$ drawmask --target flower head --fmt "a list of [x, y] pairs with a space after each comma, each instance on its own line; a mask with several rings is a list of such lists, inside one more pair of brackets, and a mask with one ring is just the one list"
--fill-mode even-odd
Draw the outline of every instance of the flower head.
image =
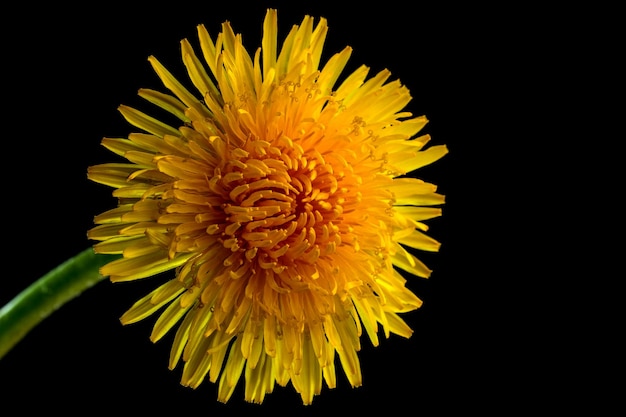
[[[180, 119], [174, 127], [123, 104], [119, 109], [128, 122], [141, 130], [124, 138], [103, 138], [103, 145], [129, 162], [90, 166], [89, 179], [113, 187], [119, 206], [95, 217], [96, 226], [88, 232], [97, 253], [123, 254], [100, 270], [115, 283], [153, 276], [165, 277], [166, 281], [131, 307], [120, 320], [130, 324], [160, 311], [150, 338], [155, 342], [176, 326], [169, 367], [184, 362], [181, 384], [195, 388], [206, 378], [219, 384], [218, 401], [228, 401], [243, 373], [245, 381], [245, 400], [260, 403], [276, 385], [292, 384], [306, 405], [321, 391], [323, 382], [332, 389], [336, 384], [336, 364], [340, 364], [352, 387], [362, 385], [358, 354], [363, 330], [375, 346], [379, 344], [379, 332], [409, 337], [413, 332], [398, 314], [418, 309], [423, 302], [406, 287], [404, 275], [426, 277], [432, 272], [415, 256], [415, 250], [438, 251], [439, 243], [426, 235], [424, 220], [439, 216], [444, 199], [435, 186], [407, 174], [442, 157], [448, 150], [442, 145], [425, 148], [429, 135], [415, 136], [428, 121], [402, 110], [411, 99], [408, 89], [391, 78], [387, 69], [368, 79], [368, 68], [362, 65], [335, 87], [352, 51], [347, 47], [320, 65], [328, 22], [305, 16], [301, 24], [293, 27], [280, 47], [277, 41], [277, 12], [267, 10], [261, 47], [251, 57], [227, 21], [214, 41], [203, 25], [197, 26], [201, 55], [196, 54], [188, 40], [181, 40], [182, 57], [195, 93], [183, 85], [154, 56], [148, 59], [169, 93], [140, 89], [139, 95]], [[160, 274], [174, 269], [172, 276]]]

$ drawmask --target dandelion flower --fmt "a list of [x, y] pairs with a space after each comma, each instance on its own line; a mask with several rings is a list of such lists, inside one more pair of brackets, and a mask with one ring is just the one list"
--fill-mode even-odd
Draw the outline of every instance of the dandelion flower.
[[169, 92], [141, 89], [138, 95], [175, 116], [179, 124], [166, 123], [123, 104], [118, 110], [129, 123], [140, 130], [124, 138], [103, 138], [102, 145], [128, 161], [91, 166], [87, 174], [92, 181], [113, 187], [118, 206], [95, 217], [95, 227], [88, 232], [97, 253], [123, 255], [100, 268], [114, 283], [156, 276], [165, 282], [132, 306], [120, 319], [125, 325], [159, 312], [150, 339], [155, 342], [175, 328], [169, 363], [170, 370], [183, 362], [182, 385], [196, 388], [207, 378], [218, 385], [218, 401], [228, 402], [243, 374], [245, 401], [259, 403], [276, 387], [291, 383], [306, 405], [326, 386], [335, 388], [339, 363], [352, 387], [363, 384], [358, 354], [363, 331], [374, 346], [379, 345], [379, 329], [386, 338], [392, 333], [408, 338], [413, 331], [399, 315], [419, 308], [423, 302], [405, 286], [407, 276], [429, 277], [431, 270], [415, 256], [416, 250], [437, 251], [440, 243], [423, 233], [428, 229], [423, 221], [440, 215], [444, 197], [436, 192], [436, 186], [407, 174], [442, 157], [448, 151], [445, 145], [426, 147], [429, 135], [416, 136], [428, 121], [403, 110], [412, 96], [386, 69], [369, 78], [366, 65], [337, 82], [352, 52], [348, 46], [320, 65], [327, 28], [327, 20], [305, 16], [300, 25], [294, 25], [281, 46], [277, 42], [277, 11], [269, 8], [264, 20], [262, 44], [251, 57], [228, 21], [222, 24], [222, 31], [214, 40], [202, 24], [198, 26], [199, 55], [187, 39], [181, 40], [182, 60], [195, 91], [186, 87], [152, 55], [148, 60]]

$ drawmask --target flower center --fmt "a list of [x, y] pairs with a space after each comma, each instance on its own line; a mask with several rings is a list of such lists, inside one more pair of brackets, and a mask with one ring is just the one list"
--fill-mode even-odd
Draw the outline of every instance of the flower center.
[[223, 246], [235, 253], [243, 253], [248, 261], [256, 260], [259, 267], [272, 269], [278, 273], [295, 262], [315, 263], [319, 257], [333, 253], [342, 242], [340, 223], [347, 201], [355, 198], [349, 195], [351, 189], [339, 186], [345, 173], [337, 173], [321, 154], [313, 152], [306, 154], [294, 143], [285, 138], [285, 146], [278, 147], [264, 141], [254, 141], [241, 148], [231, 150], [229, 159], [217, 170], [211, 181], [211, 188], [223, 196], [222, 209], [226, 216], [221, 238]]

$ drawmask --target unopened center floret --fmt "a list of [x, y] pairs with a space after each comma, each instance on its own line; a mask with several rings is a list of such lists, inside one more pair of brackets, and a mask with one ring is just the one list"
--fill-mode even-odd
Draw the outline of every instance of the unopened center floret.
[[233, 252], [244, 252], [248, 261], [256, 260], [261, 268], [281, 268], [296, 262], [314, 263], [320, 255], [332, 253], [342, 241], [337, 224], [341, 219], [348, 190], [340, 187], [340, 182], [335, 176], [331, 165], [327, 164], [321, 155], [311, 159], [303, 155], [296, 159], [277, 148], [272, 148], [272, 156], [268, 151], [261, 155], [254, 155], [243, 149], [237, 149], [231, 153], [231, 158], [213, 177], [214, 189], [220, 189], [224, 199], [222, 208], [226, 216], [226, 224], [222, 233], [222, 244]]

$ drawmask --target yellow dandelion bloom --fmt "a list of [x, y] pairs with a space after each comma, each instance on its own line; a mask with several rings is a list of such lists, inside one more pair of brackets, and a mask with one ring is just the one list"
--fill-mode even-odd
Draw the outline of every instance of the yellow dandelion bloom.
[[97, 253], [124, 255], [103, 266], [100, 273], [115, 282], [141, 279], [174, 270], [174, 276], [133, 305], [120, 319], [126, 325], [160, 311], [150, 338], [155, 342], [176, 327], [169, 363], [171, 370], [183, 361], [182, 385], [196, 388], [206, 379], [219, 384], [218, 401], [227, 402], [243, 374], [245, 401], [261, 403], [274, 386], [291, 384], [308, 405], [325, 385], [335, 388], [338, 363], [354, 388], [363, 384], [358, 354], [364, 330], [374, 346], [379, 344], [379, 332], [409, 337], [413, 332], [398, 314], [418, 309], [423, 302], [405, 286], [405, 274], [427, 278], [432, 271], [415, 256], [415, 250], [438, 251], [439, 243], [424, 233], [428, 229], [423, 221], [440, 215], [444, 196], [436, 192], [436, 185], [405, 175], [442, 157], [448, 151], [444, 145], [426, 147], [429, 135], [416, 136], [428, 121], [403, 110], [412, 98], [407, 88], [391, 78], [387, 69], [368, 78], [368, 67], [361, 66], [335, 86], [352, 52], [348, 46], [320, 65], [328, 22], [307, 16], [288, 33], [281, 47], [277, 40], [277, 11], [269, 8], [264, 21], [261, 47], [251, 57], [227, 21], [214, 40], [203, 25], [198, 26], [200, 55], [186, 38], [181, 41], [182, 59], [196, 93], [188, 89], [152, 55], [148, 60], [169, 92], [140, 89], [138, 95], [180, 119], [176, 127], [122, 104], [119, 110], [128, 122], [142, 131], [123, 138], [103, 138], [103, 145], [128, 161], [89, 167], [89, 179], [113, 187], [118, 206], [95, 217], [96, 226], [88, 232]]

